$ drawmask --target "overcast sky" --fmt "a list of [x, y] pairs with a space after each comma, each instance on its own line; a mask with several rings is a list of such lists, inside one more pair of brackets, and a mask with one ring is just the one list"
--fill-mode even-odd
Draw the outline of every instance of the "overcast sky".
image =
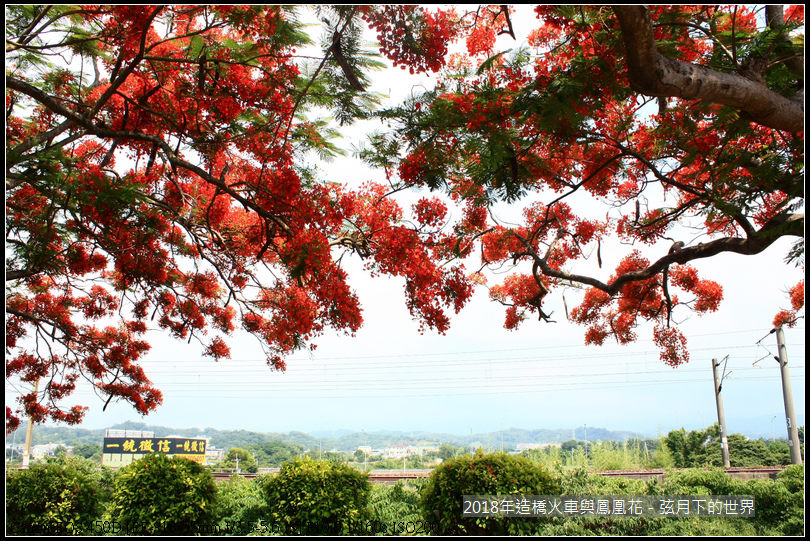
[[[725, 298], [718, 312], [701, 317], [675, 312], [687, 339], [692, 361], [676, 369], [664, 365], [652, 340], [652, 324], [637, 328], [638, 342], [628, 345], [583, 346], [585, 328], [566, 321], [561, 293], [550, 295], [543, 307], [554, 312], [555, 324], [527, 321], [516, 333], [504, 330], [504, 308], [488, 300], [486, 290], [478, 291], [473, 300], [455, 319], [447, 336], [420, 335], [405, 306], [402, 279], [370, 278], [356, 257], [345, 266], [363, 305], [365, 324], [355, 337], [338, 336], [331, 331], [316, 341], [318, 348], [312, 355], [299, 354], [288, 360], [286, 373], [271, 372], [264, 362], [261, 348], [252, 336], [236, 334], [229, 342], [233, 359], [219, 362], [200, 356], [201, 348], [196, 343], [177, 342], [158, 332], [151, 334], [153, 348], [142, 364], [148, 376], [164, 395], [164, 405], [142, 421], [155, 425], [282, 432], [297, 430], [313, 433], [337, 429], [364, 430], [442, 431], [461, 435], [509, 428], [571, 428], [583, 426], [636, 431], [653, 437], [676, 428], [699, 429], [717, 421], [710, 360], [728, 358], [723, 393], [728, 432], [769, 437], [786, 435], [775, 335], [769, 335], [775, 313], [790, 306], [786, 291], [801, 279], [803, 271], [783, 263], [792, 241], [783, 239], [758, 256], [725, 255], [693, 262], [701, 276], [723, 284]], [[804, 425], [805, 386], [804, 319], [797, 328], [785, 330], [798, 424]], [[82, 427], [99, 428], [140, 417], [125, 403], [112, 404], [102, 413], [103, 402], [86, 389], [76, 392], [77, 401], [91, 408]], [[349, 156], [323, 167], [328, 180], [352, 182], [385, 181], [380, 172], [371, 171]], [[603, 246], [604, 269], [596, 269], [594, 262], [578, 263], [577, 272], [590, 271], [606, 282], [617, 262], [633, 248], [616, 244]], [[391, 95], [392, 104], [409, 92], [414, 83], [398, 69], [376, 78], [378, 91]], [[517, 38], [525, 39], [527, 26], [537, 20], [532, 17], [515, 17]], [[645, 256], [654, 260], [666, 253], [669, 243], [646, 249]], [[582, 293], [568, 290], [564, 295], [569, 309], [577, 305]], [[403, 206], [407, 206], [421, 194], [403, 194]], [[517, 208], [499, 208], [499, 216], [507, 219]], [[515, 47], [510, 38], [501, 37], [499, 48]], [[346, 133], [359, 137], [366, 127]]]

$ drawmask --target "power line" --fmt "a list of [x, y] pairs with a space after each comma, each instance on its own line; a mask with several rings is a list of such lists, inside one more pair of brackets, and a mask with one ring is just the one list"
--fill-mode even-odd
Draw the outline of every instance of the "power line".
[[[474, 387], [469, 387], [453, 393], [445, 392], [436, 393], [428, 392], [417, 394], [398, 394], [394, 395], [390, 393], [373, 395], [365, 394], [334, 394], [302, 395], [301, 392], [339, 392], [365, 390], [363, 389], [344, 389], [340, 391], [333, 389], [311, 389], [307, 391], [286, 389], [275, 389], [272, 396], [268, 396], [267, 388], [253, 389], [239, 389], [239, 394], [230, 396], [217, 394], [215, 398], [221, 399], [280, 398], [284, 399], [293, 398], [313, 398], [348, 399], [433, 397], [472, 396], [507, 394], [545, 393], [560, 392], [605, 390], [656, 385], [660, 384], [669, 386], [690, 383], [705, 383], [706, 379], [702, 377], [680, 380], [673, 380], [665, 379], [640, 381], [607, 385], [603, 382], [546, 384], [542, 387], [532, 384], [515, 384], [498, 389], [492, 389], [492, 386]], [[181, 394], [172, 394], [171, 398], [201, 398], [199, 393], [185, 395]], [[775, 380], [779, 377], [766, 376], [749, 378], [749, 380]], [[403, 388], [403, 391], [420, 391], [420, 389]], [[250, 395], [244, 393], [254, 391], [262, 394]], [[373, 392], [378, 390], [372, 387], [367, 389]], [[284, 395], [285, 392], [296, 394]], [[522, 387], [532, 387], [527, 389]]]
[[[705, 376], [697, 371], [689, 374], [690, 378], [638, 379], [637, 375], [618, 373], [589, 374], [588, 377], [599, 377], [599, 381], [581, 381], [582, 377], [575, 374], [527, 376], [523, 375], [507, 376], [482, 376], [466, 378], [441, 379], [379, 380], [343, 380], [300, 382], [269, 384], [251, 381], [234, 382], [204, 381], [160, 384], [163, 391], [176, 389], [182, 392], [191, 388], [197, 390], [212, 389], [224, 392], [260, 390], [264, 392], [307, 392], [325, 390], [342, 392], [384, 389], [394, 391], [400, 390], [457, 389], [501, 388], [505, 390], [521, 387], [533, 387], [537, 388], [571, 386], [602, 387], [608, 388], [612, 385], [632, 385], [644, 383], [655, 384], [670, 384], [694, 381], [706, 381]], [[777, 374], [762, 374], [736, 380], [742, 382], [751, 380], [778, 379]], [[617, 378], [629, 378], [625, 382], [605, 381], [610, 376]], [[654, 376], [665, 373], [665, 371], [655, 371], [646, 373]], [[740, 371], [753, 369], [743, 367]], [[573, 379], [579, 381], [565, 381]], [[699, 372], [709, 371], [705, 369]]]
[[[417, 364], [420, 360], [407, 363], [409, 367], [418, 368], [428, 366], [436, 366], [438, 361], [443, 366], [467, 365], [473, 363], [483, 364], [498, 361], [504, 361], [512, 363], [525, 362], [548, 362], [568, 360], [601, 358], [606, 359], [619, 359], [619, 363], [628, 363], [627, 358], [654, 355], [656, 363], [660, 350], [646, 350], [618, 354], [614, 352], [606, 353], [586, 353], [549, 358], [536, 356], [511, 358], [499, 358], [489, 357], [477, 359], [445, 359]], [[470, 352], [399, 355], [379, 355], [359, 357], [338, 357], [313, 359], [288, 359], [289, 371], [294, 368], [297, 372], [322, 370], [322, 367], [307, 365], [307, 363], [320, 363], [327, 361], [350, 359], [355, 361], [446, 355], [468, 355], [492, 353], [503, 353], [511, 350], [487, 350]], [[197, 365], [212, 368], [215, 372], [217, 366], [239, 367], [239, 365], [256, 365], [266, 366], [266, 359], [233, 359], [221, 361], [217, 363], [210, 359], [196, 359], [183, 361], [182, 365], [197, 373]], [[328, 369], [341, 370], [366, 370], [380, 367], [391, 368], [393, 365], [379, 364], [371, 365], [366, 362], [331, 364]], [[720, 349], [735, 350], [756, 347], [753, 345], [741, 345], [737, 346], [718, 346], [689, 349], [691, 354]], [[145, 359], [141, 364], [154, 363], [164, 365], [171, 363], [175, 370], [178, 365], [176, 360]], [[516, 351], [547, 349], [552, 348], [524, 348]], [[650, 362], [649, 358], [638, 362]], [[800, 347], [805, 344], [795, 343]]]
[[[625, 370], [633, 364], [650, 364], [648, 363], [626, 363], [626, 365], [613, 365], [618, 370], [584, 374], [580, 372], [560, 373], [548, 373], [532, 375], [524, 370], [517, 374], [511, 375], [492, 375], [504, 372], [514, 372], [516, 368], [500, 367], [496, 370], [486, 370], [482, 368], [468, 371], [479, 375], [473, 376], [460, 376], [454, 372], [449, 373], [457, 382], [485, 377], [489, 379], [518, 378], [522, 379], [545, 378], [585, 377], [616, 376], [629, 376], [641, 373], [650, 374], [667, 374], [673, 377], [683, 374], [692, 374], [708, 372], [709, 369], [695, 366], [688, 371], [684, 371], [679, 373], [670, 368], [663, 368], [647, 369], [642, 371], [636, 370], [630, 373]], [[221, 384], [224, 377], [232, 377], [243, 381], [247, 376], [258, 373], [272, 375], [272, 373], [265, 371], [241, 371], [228, 374], [222, 374], [211, 372], [204, 375], [214, 375], [218, 378], [216, 383]], [[366, 378], [341, 378], [345, 382], [382, 383], [391, 381], [391, 378], [371, 379], [379, 375], [386, 375], [387, 371], [383, 371], [379, 374], [373, 374]], [[297, 381], [283, 383], [287, 385], [300, 381], [305, 382], [309, 381], [318, 382], [315, 378], [329, 376], [340, 376], [340, 373], [331, 373], [327, 371], [305, 375], [314, 377], [310, 379], [289, 378]], [[435, 367], [436, 370], [426, 373], [419, 373], [413, 381], [422, 381], [448, 372], [440, 367]], [[583, 368], [598, 367], [607, 368], [606, 364], [591, 364], [572, 367], [578, 370]], [[743, 366], [735, 369], [740, 372], [751, 371], [760, 371], [755, 367]], [[397, 379], [397, 381], [412, 381], [407, 379]], [[164, 375], [168, 375], [172, 372], [160, 372]], [[547, 372], [550, 367], [543, 367]], [[657, 360], [656, 366], [660, 365]], [[623, 367], [625, 371], [620, 371]]]
[[[678, 370], [661, 367], [658, 350], [557, 355], [496, 358], [490, 355], [482, 358], [441, 358], [445, 356], [502, 354], [512, 352], [559, 350], [586, 347], [577, 345], [454, 352], [441, 352], [359, 357], [337, 357], [312, 360], [290, 360], [292, 367], [286, 374], [269, 371], [263, 360], [241, 360], [216, 362], [206, 359], [195, 359], [183, 362], [148, 359], [140, 363], [156, 386], [172, 398], [198, 398], [202, 395], [214, 398], [267, 398], [269, 393], [278, 398], [381, 398], [430, 397], [555, 392], [585, 390], [595, 391], [662, 384], [671, 385], [707, 381], [702, 375], [709, 371], [693, 363]], [[701, 352], [722, 349], [744, 350], [758, 345], [744, 345], [689, 349], [694, 359]], [[749, 375], [738, 381], [777, 379], [777, 375], [762, 374], [758, 376]], [[761, 371], [760, 367], [748, 365], [734, 368], [737, 372]], [[91, 388], [80, 387], [73, 396], [91, 395]], [[398, 363], [373, 363], [369, 360], [398, 359]], [[667, 378], [638, 379], [643, 375], [654, 376], [667, 373]], [[324, 360], [351, 360], [351, 362], [327, 365]], [[159, 381], [172, 376], [183, 381]], [[596, 367], [605, 369], [598, 372], [586, 371]], [[728, 333], [709, 333], [704, 337]], [[365, 394], [374, 391], [388, 394]], [[197, 374], [196, 382], [188, 378]], [[594, 362], [577, 363], [580, 359]], [[224, 393], [240, 393], [234, 397]], [[594, 378], [599, 381], [582, 381]]]

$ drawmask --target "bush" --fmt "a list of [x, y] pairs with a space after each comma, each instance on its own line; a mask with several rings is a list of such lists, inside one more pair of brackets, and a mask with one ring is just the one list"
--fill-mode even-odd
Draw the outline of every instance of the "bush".
[[[624, 536], [643, 535], [648, 520], [635, 517], [620, 517], [605, 516], [601, 517], [554, 517], [538, 522], [537, 535], [550, 536], [570, 536], [609, 535]], [[565, 471], [557, 470], [554, 476], [554, 484], [559, 487], [559, 494], [568, 496], [573, 495], [591, 496], [606, 495], [643, 495], [648, 486], [644, 481], [615, 477], [609, 477], [597, 474], [590, 474], [583, 468]]]
[[781, 535], [789, 535], [804, 536], [805, 505], [804, 488], [804, 470], [803, 465], [790, 465], [777, 476], [777, 483], [783, 486], [790, 494], [787, 504], [787, 508], [779, 526]]
[[84, 458], [64, 457], [49, 460], [43, 464], [33, 464], [30, 469], [8, 472], [6, 478], [6, 517], [10, 534], [41, 533], [69, 533], [86, 534], [91, 532], [92, 522], [98, 519], [102, 513], [103, 490], [96, 478], [95, 466]]
[[[385, 535], [405, 535], [417, 533], [426, 533], [430, 531], [421, 519], [419, 507], [420, 493], [420, 486], [424, 485], [423, 480], [415, 480], [406, 485], [400, 480], [393, 486], [377, 485], [373, 487], [369, 503], [370, 517], [373, 526], [373, 533]], [[411, 486], [412, 482], [416, 487]]]
[[[217, 492], [218, 524], [220, 532], [234, 533], [238, 535], [244, 535], [254, 531], [262, 532], [267, 530], [266, 521], [268, 514], [268, 509], [263, 490], [268, 478], [264, 476], [250, 480], [237, 476], [233, 476], [227, 481], [219, 484]], [[266, 524], [259, 524], [263, 519]]]
[[696, 468], [668, 473], [657, 494], [666, 495], [745, 495], [745, 482], [731, 477], [720, 468], [700, 469]]
[[424, 490], [421, 503], [422, 513], [425, 520], [436, 525], [436, 532], [443, 535], [474, 534], [530, 534], [537, 530], [540, 520], [535, 518], [500, 518], [480, 517], [462, 518], [463, 495], [548, 495], [558, 493], [550, 476], [542, 467], [534, 465], [528, 458], [500, 453], [484, 455], [480, 450], [475, 456], [464, 456], [446, 462], [434, 469]]
[[107, 517], [116, 523], [123, 533], [145, 534], [172, 533], [185, 534], [203, 532], [212, 527], [216, 516], [214, 507], [216, 488], [212, 474], [198, 463], [182, 458], [171, 458], [162, 454], [149, 454], [118, 471]]
[[693, 469], [669, 473], [663, 483], [652, 481], [646, 484], [638, 481], [587, 474], [583, 469], [562, 473], [555, 480], [560, 486], [563, 495], [727, 495], [752, 495], [756, 502], [756, 514], [755, 518], [714, 517], [668, 518], [610, 517], [576, 517], [552, 518], [540, 524], [537, 535], [568, 535], [675, 536], [799, 535], [803, 533], [804, 501], [803, 468], [799, 466], [781, 472], [776, 482], [766, 479], [743, 480], [735, 479], [718, 469]]
[[753, 480], [748, 482], [747, 493], [753, 495], [756, 501], [756, 523], [766, 530], [762, 532], [771, 535], [804, 535], [804, 496], [803, 465], [795, 465], [787, 468], [779, 474], [775, 482], [764, 479]]
[[790, 465], [778, 474], [777, 481], [783, 484], [791, 493], [803, 495], [804, 491], [804, 468], [802, 463], [797, 465]]
[[751, 536], [759, 535], [752, 520], [745, 518], [722, 518], [704, 517], [694, 518], [655, 518], [647, 521], [644, 532], [639, 535], [652, 536], [721, 536], [728, 537]]
[[363, 532], [368, 518], [367, 507], [371, 486], [367, 474], [356, 470], [347, 465], [325, 460], [313, 460], [307, 456], [282, 465], [281, 471], [267, 482], [265, 490], [273, 531], [289, 535], [324, 534], [336, 535]]
[[804, 519], [803, 470], [800, 465], [798, 470], [789, 469], [781, 473], [776, 482], [766, 479], [741, 480], [735, 479], [718, 469], [701, 470], [695, 469], [669, 473], [664, 484], [650, 483], [648, 494], [686, 495], [752, 495], [756, 503], [756, 517], [749, 518], [656, 519], [647, 525], [646, 535], [698, 535], [732, 535], [735, 531], [742, 535], [802, 535]]
[[[547, 487], [527, 488], [532, 471], [516, 465], [510, 470], [506, 463], [512, 456], [496, 460], [500, 455], [480, 455], [463, 457], [448, 463], [434, 471], [424, 492], [421, 503], [423, 516], [433, 523], [437, 522], [440, 534], [524, 534], [564, 536], [604, 535], [621, 536], [677, 536], [804, 535], [804, 487], [803, 466], [792, 466], [780, 473], [776, 481], [765, 479], [737, 480], [718, 469], [693, 469], [668, 473], [663, 484], [655, 480], [648, 482], [589, 474], [584, 469], [562, 472], [558, 469]], [[541, 518], [462, 518], [463, 495], [498, 495], [516, 494], [597, 496], [602, 495], [691, 495], [696, 496], [751, 495], [756, 503], [756, 517], [697, 517], [667, 518], [622, 516], [576, 516]], [[519, 471], [526, 475], [526, 481], [521, 477]]]

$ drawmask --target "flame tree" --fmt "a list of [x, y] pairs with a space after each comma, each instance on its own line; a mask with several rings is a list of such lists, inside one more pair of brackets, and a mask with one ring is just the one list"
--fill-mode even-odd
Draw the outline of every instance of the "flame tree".
[[[448, 194], [464, 211], [445, 247], [447, 255], [466, 256], [480, 250], [482, 268], [514, 267], [502, 282], [489, 287], [491, 298], [507, 306], [505, 327], [513, 329], [530, 316], [552, 322], [544, 303], [553, 292], [572, 286], [586, 289], [583, 302], [565, 316], [587, 327], [585, 343], [632, 342], [641, 323], [650, 322], [664, 363], [674, 367], [688, 360], [686, 340], [671, 318], [677, 308], [701, 314], [719, 309], [723, 285], [700, 277], [690, 262], [728, 252], [757, 255], [782, 237], [798, 237], [786, 260], [803, 265], [803, 100], [803, 6], [769, 6], [758, 13], [741, 6], [645, 7], [538, 6], [534, 11], [539, 21], [524, 45], [496, 54], [493, 47], [497, 34], [514, 34], [513, 13], [508, 6], [484, 6], [459, 18], [468, 53], [451, 58], [441, 83], [402, 106], [380, 114], [398, 127], [393, 132], [374, 135], [364, 156], [369, 163], [384, 169], [399, 187], [424, 186]], [[620, 262], [613, 272], [601, 272], [604, 241], [611, 237], [633, 247], [612, 256]], [[803, 280], [791, 290], [791, 309], [779, 312], [773, 324], [794, 324], [803, 303]], [[503, 202], [523, 207], [521, 224], [506, 224], [494, 209]], [[581, 273], [583, 259], [596, 260], [595, 273]]]
[[[689, 357], [671, 314], [680, 305], [700, 313], [718, 309], [722, 286], [701, 278], [688, 262], [726, 252], [757, 254], [780, 237], [803, 235], [803, 102], [802, 9], [769, 7], [764, 24], [745, 8], [537, 7], [537, 28], [528, 36], [516, 36], [509, 6], [484, 6], [471, 13], [406, 6], [332, 6], [316, 9], [323, 33], [316, 58], [296, 8], [245, 6], [10, 6], [6, 8], [6, 247], [6, 375], [40, 387], [22, 396], [16, 410], [7, 407], [7, 430], [18, 425], [21, 411], [38, 421], [80, 422], [87, 407], [61, 405], [80, 380], [89, 381], [105, 403], [123, 399], [144, 415], [163, 400], [137, 362], [150, 349], [145, 335], [150, 324], [181, 340], [198, 340], [214, 360], [229, 357], [228, 336], [238, 327], [257, 337], [272, 368], [283, 370], [289, 353], [309, 346], [327, 328], [353, 334], [362, 324], [361, 306], [340, 264], [345, 254], [360, 256], [373, 273], [404, 277], [407, 307], [423, 328], [444, 332], [471, 295], [486, 266], [514, 263], [516, 270], [490, 289], [491, 298], [508, 305], [506, 327], [514, 328], [531, 313], [549, 319], [542, 302], [556, 290], [576, 283], [589, 289], [569, 318], [588, 327], [586, 342], [633, 341], [638, 324], [652, 320], [663, 361], [676, 366]], [[383, 119], [395, 129], [373, 136], [360, 156], [385, 171], [388, 182], [350, 187], [325, 179], [311, 162], [338, 154], [335, 126], [371, 118]], [[364, 28], [377, 30], [381, 53], [411, 73], [442, 72], [437, 87], [390, 110], [377, 110], [381, 96], [369, 91], [370, 72], [383, 66], [360, 42]], [[601, 265], [602, 240], [614, 235], [635, 243], [609, 278], [581, 275], [569, 269], [576, 261], [594, 255]], [[700, 219], [706, 238], [700, 245], [667, 238], [678, 221]], [[525, 204], [522, 225], [502, 225], [491, 210], [498, 203]], [[604, 218], [587, 217], [573, 200], [582, 193], [615, 211]], [[393, 194], [417, 186], [437, 192], [404, 210]], [[529, 42], [505, 54], [492, 54], [499, 32]], [[803, 305], [803, 282], [794, 288], [792, 308], [776, 317], [792, 323]], [[468, 47], [463, 59], [447, 54], [456, 39]], [[803, 244], [797, 244], [788, 257], [803, 261]], [[481, 267], [465, 268], [480, 250]], [[450, 206], [463, 210], [450, 224]]]

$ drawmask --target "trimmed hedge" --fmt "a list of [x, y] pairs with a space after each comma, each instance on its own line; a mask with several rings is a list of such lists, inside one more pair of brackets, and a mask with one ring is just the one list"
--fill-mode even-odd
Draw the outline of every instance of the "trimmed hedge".
[[475, 456], [464, 456], [444, 462], [432, 472], [429, 483], [424, 489], [421, 504], [424, 520], [435, 524], [434, 532], [443, 535], [475, 535], [479, 534], [518, 535], [532, 534], [537, 528], [538, 518], [498, 518], [486, 517], [462, 518], [464, 495], [548, 495], [558, 493], [558, 489], [547, 472], [524, 457], [501, 453], [484, 455], [480, 450]]
[[9, 534], [83, 534], [91, 531], [92, 523], [100, 517], [103, 511], [103, 503], [107, 495], [98, 480], [100, 476], [95, 470], [94, 464], [82, 458], [60, 457], [41, 464], [35, 464], [26, 470], [9, 471], [6, 476], [6, 520]]
[[309, 456], [286, 463], [278, 474], [270, 479], [264, 487], [273, 532], [289, 535], [308, 535], [316, 534], [343, 535], [363, 532], [369, 517], [367, 510], [371, 484], [368, 480], [368, 474], [354, 469], [347, 465], [325, 460], [313, 460]]
[[206, 468], [195, 462], [181, 458], [172, 458], [163, 454], [149, 454], [119, 471], [116, 478], [107, 518], [121, 529], [115, 533], [132, 534], [181, 534], [204, 533], [211, 530], [216, 518], [215, 504], [216, 488], [213, 476]]

